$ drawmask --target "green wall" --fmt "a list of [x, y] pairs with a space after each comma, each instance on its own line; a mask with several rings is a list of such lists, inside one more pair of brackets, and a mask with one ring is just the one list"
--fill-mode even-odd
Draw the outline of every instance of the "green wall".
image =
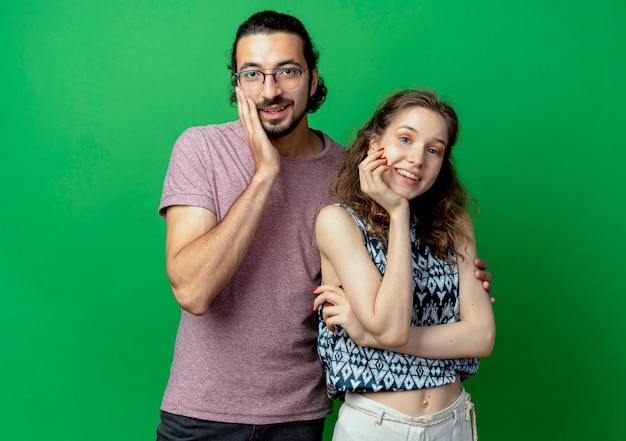
[[480, 255], [488, 259], [493, 275], [498, 337], [492, 357], [483, 361], [478, 376], [466, 382], [477, 406], [481, 441], [624, 439], [625, 370], [624, 279], [624, 176], [626, 111], [626, 5], [619, 0], [573, 1], [386, 1], [331, 0], [270, 2], [266, 1], [3, 1], [0, 7], [0, 96], [2, 144], [0, 166], [0, 273], [3, 293], [0, 309], [0, 424], [3, 440], [153, 440], [158, 411], [169, 368], [179, 313], [164, 272], [164, 222], [156, 215], [161, 186], [173, 142], [186, 127], [236, 119], [236, 110], [227, 104], [227, 56], [237, 25], [255, 10], [273, 8], [299, 16], [307, 26], [322, 52], [320, 69], [330, 90], [327, 102], [310, 122], [345, 144], [385, 94], [400, 88], [430, 86], [455, 103], [463, 125], [456, 160], [469, 189], [482, 205], [476, 226]]

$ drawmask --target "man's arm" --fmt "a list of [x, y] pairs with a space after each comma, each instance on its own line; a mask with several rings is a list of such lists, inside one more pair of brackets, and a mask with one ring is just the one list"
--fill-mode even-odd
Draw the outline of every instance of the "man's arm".
[[182, 308], [196, 315], [204, 314], [213, 300], [230, 280], [246, 255], [253, 238], [274, 181], [265, 181], [253, 178], [251, 183], [233, 205], [223, 220], [219, 224], [215, 214], [203, 208], [188, 206], [172, 206], [167, 211], [166, 269], [176, 300]]
[[238, 94], [239, 115], [245, 130], [255, 165], [255, 172], [248, 186], [231, 207], [225, 217], [219, 223], [215, 214], [203, 208], [188, 206], [172, 206], [167, 211], [166, 266], [168, 276], [176, 299], [182, 308], [196, 315], [204, 314], [213, 300], [230, 280], [247, 253], [256, 232], [261, 217], [280, 169], [280, 158], [278, 153], [269, 141], [259, 121], [256, 106], [252, 100], [246, 100], [242, 95]]

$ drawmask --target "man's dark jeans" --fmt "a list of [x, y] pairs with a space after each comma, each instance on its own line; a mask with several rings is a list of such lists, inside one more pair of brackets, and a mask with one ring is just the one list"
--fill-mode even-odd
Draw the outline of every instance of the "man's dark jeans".
[[323, 436], [324, 419], [264, 425], [253, 425], [207, 421], [176, 415], [166, 412], [160, 411], [161, 423], [157, 428], [157, 441], [296, 441], [321, 441]]

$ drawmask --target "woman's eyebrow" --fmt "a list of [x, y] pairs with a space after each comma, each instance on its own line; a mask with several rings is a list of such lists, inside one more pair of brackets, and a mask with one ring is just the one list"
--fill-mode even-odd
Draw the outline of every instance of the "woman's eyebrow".
[[[411, 132], [419, 134], [419, 130], [411, 126], [407, 125], [402, 125], [397, 128], [399, 129], [405, 129], [411, 131]], [[444, 147], [448, 145], [447, 144], [445, 140], [438, 138], [436, 138], [435, 141], [440, 142]]]

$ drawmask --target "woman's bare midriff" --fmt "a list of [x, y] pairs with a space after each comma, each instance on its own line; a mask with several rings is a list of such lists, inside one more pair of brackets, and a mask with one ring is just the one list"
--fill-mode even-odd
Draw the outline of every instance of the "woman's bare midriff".
[[406, 415], [414, 417], [418, 417], [435, 413], [445, 409], [454, 403], [458, 398], [463, 389], [457, 376], [457, 380], [453, 383], [438, 387], [417, 390], [384, 392], [366, 392], [360, 393], [365, 397], [374, 401], [392, 408]]

